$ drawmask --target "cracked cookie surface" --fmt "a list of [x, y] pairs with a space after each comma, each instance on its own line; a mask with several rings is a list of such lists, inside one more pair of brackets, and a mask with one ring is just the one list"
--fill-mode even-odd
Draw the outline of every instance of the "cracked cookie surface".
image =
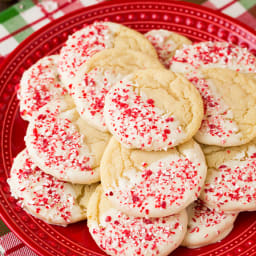
[[127, 75], [141, 69], [154, 68], [164, 68], [158, 60], [141, 52], [130, 50], [123, 50], [114, 48], [112, 49], [107, 49], [95, 54], [81, 67], [76, 76], [72, 85], [71, 93], [78, 111], [82, 118], [86, 120], [89, 124], [102, 131], [108, 131], [103, 113], [105, 102], [105, 97], [109, 90], [118, 82]]
[[90, 184], [99, 181], [99, 166], [102, 155], [110, 137], [109, 133], [100, 132], [86, 123], [79, 115], [76, 110], [73, 102], [71, 98], [68, 96], [63, 99], [51, 103], [42, 108], [34, 119], [29, 125], [25, 139], [29, 154], [37, 165], [46, 172], [61, 180], [81, 184]]
[[114, 208], [113, 208], [104, 194], [100, 185], [90, 199], [88, 207], [88, 219], [87, 223], [91, 234], [93, 238], [100, 248], [105, 251], [109, 255], [119, 255], [128, 256], [132, 255], [153, 256], [159, 255], [162, 256], [167, 255], [180, 245], [187, 229], [187, 215], [185, 209], [176, 215], [160, 218], [142, 218], [129, 216]]
[[137, 148], [145, 150], [164, 150], [189, 140], [194, 136], [200, 126], [203, 115], [203, 105], [200, 95], [194, 86], [186, 79], [170, 71], [162, 69], [149, 69], [139, 71], [127, 76], [111, 88], [105, 99], [104, 115], [107, 126], [110, 132], [124, 145], [129, 148]]
[[235, 146], [244, 144], [252, 140], [256, 135], [256, 79], [254, 74], [246, 74], [227, 69], [221, 69], [216, 68], [210, 69], [201, 70], [202, 78], [194, 77], [189, 80], [197, 87], [203, 98], [205, 114], [200, 128], [194, 138], [201, 143], [205, 144], [223, 146]]
[[192, 140], [188, 142], [167, 151], [151, 152], [125, 148], [112, 137], [107, 147], [102, 158], [100, 170], [102, 186], [105, 194], [114, 206], [127, 214], [142, 217], [161, 217], [170, 215], [178, 212], [185, 208], [198, 197], [205, 180], [207, 168], [203, 154], [199, 145]]
[[200, 196], [207, 206], [227, 212], [252, 211], [256, 210], [256, 146], [255, 140], [247, 144], [241, 146], [224, 148], [208, 146], [203, 147], [208, 167], [208, 170], [205, 185]]
[[256, 81], [255, 77], [256, 69], [256, 58], [246, 49], [224, 42], [203, 42], [189, 46], [185, 46], [180, 50], [178, 50], [172, 60], [171, 70], [175, 72], [183, 73], [188, 80], [193, 83], [200, 93], [203, 99], [204, 105], [204, 116], [202, 124], [195, 137], [200, 143], [211, 145], [224, 146], [235, 146], [247, 143], [255, 137], [255, 117], [256, 109], [255, 104], [256, 96], [255, 98]]
[[194, 202], [187, 208], [188, 218], [188, 229], [184, 239], [181, 245], [191, 248], [196, 248], [208, 245], [219, 241], [225, 238], [232, 230], [234, 225], [234, 221], [236, 220], [237, 214], [226, 213], [222, 211], [218, 211], [209, 208], [199, 199]]
[[85, 63], [88, 59], [96, 53], [102, 50], [110, 48], [117, 48], [125, 50], [130, 49], [140, 51], [154, 57], [157, 57], [156, 51], [149, 41], [140, 33], [125, 26], [116, 23], [108, 22], [96, 22], [89, 25], [69, 36], [69, 38], [61, 49], [60, 53], [60, 57], [58, 67], [61, 79], [67, 88], [72, 84], [72, 79], [75, 75], [81, 65]]
[[57, 68], [57, 65], [59, 57], [58, 55], [54, 55], [50, 56], [47, 56], [41, 59], [23, 73], [17, 93], [18, 98], [20, 101], [20, 113], [22, 118], [29, 121], [36, 115], [39, 109], [51, 101], [59, 98], [66, 94], [67, 90], [63, 88], [59, 79]]
[[63, 226], [86, 219], [87, 206], [89, 198], [96, 188], [96, 184], [90, 185], [75, 185], [58, 180], [52, 176], [44, 172], [33, 162], [28, 153], [27, 149], [25, 149], [15, 158], [8, 181], [12, 196], [18, 200], [18, 204], [28, 212], [34, 216], [50, 224], [62, 225]]

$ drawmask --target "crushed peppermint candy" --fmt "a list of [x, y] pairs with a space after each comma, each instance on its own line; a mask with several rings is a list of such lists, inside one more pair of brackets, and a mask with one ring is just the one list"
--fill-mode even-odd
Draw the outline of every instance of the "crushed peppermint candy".
[[151, 30], [145, 34], [145, 36], [152, 44], [156, 50], [158, 55], [159, 60], [164, 64], [166, 68], [169, 68], [170, 66], [170, 60], [172, 55], [177, 47], [176, 43], [171, 39], [171, 35], [173, 34], [171, 31], [160, 29], [156, 30]]
[[215, 209], [211, 209], [206, 206], [202, 200], [198, 199], [192, 204], [187, 209], [189, 217], [188, 228], [185, 238], [182, 245], [189, 247], [198, 247], [212, 243], [224, 238], [223, 235], [227, 236], [229, 232], [226, 233], [226, 231], [230, 231], [232, 228], [235, 220], [238, 214], [233, 213], [226, 213], [222, 211], [216, 211]]
[[[43, 166], [44, 171], [58, 177], [59, 179], [78, 183], [84, 183], [84, 179], [95, 176], [94, 165], [95, 158], [90, 152], [88, 146], [84, 143], [83, 136], [75, 125], [74, 116], [68, 118], [68, 114], [71, 114], [72, 110], [66, 110], [67, 117], [65, 117], [65, 111], [62, 112], [64, 101], [58, 101], [40, 111], [38, 116], [31, 122], [28, 128], [28, 132], [25, 140], [28, 147], [29, 152], [33, 159], [40, 167]], [[79, 117], [75, 114], [76, 119]]]
[[202, 121], [201, 126], [196, 136], [199, 140], [203, 139], [197, 136], [210, 137], [210, 140], [220, 141], [223, 146], [231, 140], [234, 141], [234, 139], [239, 140], [241, 136], [240, 130], [237, 124], [233, 119], [233, 115], [232, 111], [225, 103], [221, 96], [217, 92], [214, 86], [210, 80], [206, 80], [203, 78], [199, 78], [201, 76], [187, 75], [187, 77], [191, 83], [193, 83], [200, 93], [202, 97], [204, 106], [204, 116]]
[[106, 70], [103, 68], [95, 68], [89, 72], [84, 74], [82, 81], [76, 85], [74, 89], [72, 95], [76, 104], [78, 111], [82, 118], [88, 121], [92, 125], [102, 131], [106, 131], [108, 130], [106, 126], [105, 120], [103, 115], [103, 111], [105, 104], [105, 97], [111, 87], [116, 83], [122, 79], [123, 75], [117, 74], [114, 70]]
[[171, 69], [175, 72], [189, 72], [194, 69], [197, 69], [201, 67], [208, 68], [218, 67], [219, 68], [228, 68], [237, 71], [248, 73], [256, 73], [256, 57], [245, 48], [242, 48], [227, 42], [202, 42], [200, 43], [196, 43], [192, 45], [186, 45], [181, 49], [176, 51], [175, 55], [172, 59], [171, 64]]
[[[89, 57], [93, 56], [96, 53], [104, 49], [111, 48], [114, 46], [114, 37], [116, 30], [117, 32], [118, 25], [113, 23], [103, 22], [96, 22], [86, 26], [82, 29], [69, 36], [68, 40], [61, 49], [58, 67], [60, 73], [61, 79], [64, 82], [70, 81], [70, 78], [73, 78], [81, 65], [85, 63]], [[68, 88], [72, 90], [72, 88]]]
[[48, 222], [56, 224], [60, 224], [64, 225], [69, 223], [72, 218], [72, 212], [75, 202], [75, 193], [70, 193], [70, 188], [67, 193], [67, 187], [72, 186], [64, 182], [60, 181], [52, 176], [45, 173], [38, 167], [37, 167], [28, 154], [28, 150], [23, 150], [17, 157], [14, 162], [11, 172], [11, 176], [8, 180], [12, 194], [18, 201], [19, 205], [38, 217], [43, 219]]
[[178, 246], [184, 235], [186, 228], [186, 222], [184, 219], [184, 212], [174, 215], [162, 218], [141, 218], [129, 216], [115, 209], [110, 209], [101, 216], [100, 217], [100, 223], [89, 223], [89, 230], [99, 247], [111, 255], [139, 255], [144, 256], [149, 255], [153, 256], [160, 255], [164, 255], [174, 250]]
[[206, 228], [214, 227], [215, 226], [222, 223], [230, 216], [236, 216], [236, 214], [224, 213], [226, 212], [220, 211], [216, 211], [215, 209], [211, 209], [206, 206], [203, 202], [202, 200], [198, 199], [193, 203], [191, 208], [193, 212], [189, 212], [193, 215], [190, 221], [188, 231], [189, 233], [200, 232], [200, 229], [202, 226]]
[[136, 216], [140, 216], [161, 217], [176, 213], [187, 206], [198, 197], [204, 180], [205, 174], [202, 170], [201, 163], [192, 162], [189, 158], [181, 156], [177, 154], [169, 154], [171, 155], [153, 163], [145, 167], [142, 165], [140, 173], [134, 169], [125, 170], [122, 177], [119, 177], [117, 181], [106, 192], [107, 197], [116, 204], [120, 205], [120, 209], [127, 213], [131, 213]]
[[38, 110], [52, 100], [59, 98], [67, 93], [66, 89], [62, 88], [58, 75], [57, 66], [58, 56], [56, 55], [44, 57], [40, 60], [24, 73], [20, 82], [20, 85], [17, 91], [17, 95], [20, 101], [20, 112], [22, 117], [27, 120], [31, 120], [31, 117], [37, 114]]
[[153, 99], [147, 98], [147, 96], [140, 93], [138, 86], [131, 82], [121, 80], [115, 87], [111, 88], [106, 97], [106, 101], [104, 111], [105, 120], [110, 131], [121, 143], [130, 148], [137, 148], [145, 150], [157, 150], [166, 149], [175, 146], [186, 137], [186, 134], [184, 133], [179, 121], [173, 116], [171, 116], [155, 106]]
[[[206, 181], [204, 188], [200, 197], [205, 203], [211, 207], [218, 207], [220, 210], [232, 212], [237, 211], [256, 210], [256, 149], [255, 144], [251, 143], [244, 148], [239, 150], [239, 153], [236, 153], [229, 161], [224, 161], [209, 172]], [[233, 153], [231, 148], [227, 153]], [[237, 146], [233, 148], [236, 150]]]
[[203, 99], [205, 113], [201, 127], [195, 138], [202, 143], [214, 145], [229, 146], [237, 145], [241, 144], [242, 136], [243, 135], [237, 123], [235, 122], [232, 111], [225, 103], [209, 80], [205, 80], [201, 69], [210, 68], [224, 68], [244, 73], [256, 73], [256, 57], [245, 48], [242, 48], [227, 42], [204, 42], [186, 46], [181, 49], [176, 51], [175, 55], [172, 60], [171, 71], [184, 73], [187, 78], [192, 82], [199, 91]]

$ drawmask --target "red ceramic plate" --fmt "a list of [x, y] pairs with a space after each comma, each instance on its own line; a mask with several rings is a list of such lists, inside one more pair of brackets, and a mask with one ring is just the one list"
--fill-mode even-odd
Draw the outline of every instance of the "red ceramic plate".
[[[23, 72], [40, 58], [45, 55], [49, 55], [58, 52], [62, 44], [69, 34], [79, 29], [86, 23], [91, 23], [96, 20], [104, 20], [122, 23], [143, 33], [151, 29], [168, 29], [182, 34], [195, 41], [215, 40], [229, 41], [247, 48], [256, 54], [256, 34], [252, 29], [226, 16], [208, 9], [190, 3], [163, 0], [157, 1], [144, 0], [140, 1], [133, 0], [119, 1], [114, 0], [77, 11], [53, 22], [32, 35], [27, 39], [7, 58], [0, 71], [0, 191], [0, 216], [14, 233], [29, 246], [40, 255], [46, 256], [65, 255], [86, 255], [95, 256], [104, 254], [96, 245], [89, 234], [85, 221], [71, 225], [66, 228], [49, 225], [25, 213], [21, 208], [16, 205], [15, 201], [10, 195], [9, 188], [6, 182], [12, 163], [12, 159], [24, 148], [24, 137], [27, 125], [19, 116], [19, 104], [16, 96], [15, 88], [20, 79]], [[230, 235], [221, 242], [198, 249], [177, 248], [173, 255], [217, 255], [256, 255], [256, 213], [251, 213], [241, 213], [236, 221], [234, 229]]]

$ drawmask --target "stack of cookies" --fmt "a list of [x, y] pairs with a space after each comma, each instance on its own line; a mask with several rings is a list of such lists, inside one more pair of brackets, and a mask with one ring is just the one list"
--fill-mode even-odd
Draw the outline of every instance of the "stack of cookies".
[[180, 245], [195, 248], [219, 241], [228, 235], [239, 212], [256, 210], [256, 77], [256, 59], [250, 52], [229, 43], [219, 42], [207, 42], [191, 44], [190, 40], [178, 34], [164, 30], [152, 30], [144, 35], [119, 24], [108, 22], [97, 22], [87, 26], [71, 35], [61, 49], [59, 55], [48, 56], [41, 59], [23, 74], [18, 92], [21, 116], [29, 122], [25, 139], [26, 147], [15, 159], [8, 182], [13, 195], [27, 212], [51, 224], [65, 225], [86, 219], [91, 235], [100, 248], [110, 255], [167, 255]]

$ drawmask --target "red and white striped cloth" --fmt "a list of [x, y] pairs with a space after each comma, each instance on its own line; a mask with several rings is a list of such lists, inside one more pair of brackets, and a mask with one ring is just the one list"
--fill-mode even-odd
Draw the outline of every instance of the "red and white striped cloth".
[[37, 254], [35, 253], [22, 242], [11, 232], [9, 232], [0, 238], [0, 254], [6, 256], [37, 256]]

